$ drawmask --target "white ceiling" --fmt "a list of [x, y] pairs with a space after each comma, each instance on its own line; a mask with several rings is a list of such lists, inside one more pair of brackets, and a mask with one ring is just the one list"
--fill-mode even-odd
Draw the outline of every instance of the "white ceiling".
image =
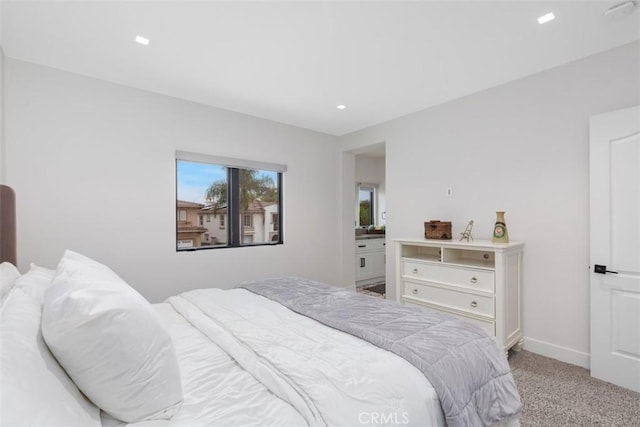
[[[348, 133], [636, 40], [640, 39], [640, 12], [612, 22], [602, 17], [603, 10], [622, 1], [489, 1], [281, 2], [91, 1], [4, 1], [1, 5], [2, 26], [1, 39], [6, 56], [335, 135]], [[552, 10], [557, 19], [541, 26], [535, 19]], [[147, 47], [133, 42], [137, 34], [152, 40]], [[336, 110], [337, 104], [346, 104], [347, 110]]]

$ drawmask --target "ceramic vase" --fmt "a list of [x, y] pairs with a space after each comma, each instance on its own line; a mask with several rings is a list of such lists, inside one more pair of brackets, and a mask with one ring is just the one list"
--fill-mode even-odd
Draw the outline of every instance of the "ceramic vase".
[[509, 241], [508, 233], [507, 228], [504, 217], [505, 211], [496, 211], [496, 220], [493, 233], [492, 241], [495, 243], [508, 243]]

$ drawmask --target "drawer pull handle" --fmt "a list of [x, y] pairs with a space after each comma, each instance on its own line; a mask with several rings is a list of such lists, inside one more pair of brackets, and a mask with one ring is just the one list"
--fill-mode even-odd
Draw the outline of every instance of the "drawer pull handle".
[[367, 246], [365, 245], [358, 245], [358, 248], [364, 248]]
[[477, 283], [478, 279], [476, 277], [472, 277], [470, 280], [471, 283]]
[[472, 301], [470, 304], [470, 305], [472, 308], [476, 308], [478, 304], [477, 303], [476, 301]]
[[418, 293], [418, 289], [413, 289], [412, 292], [412, 294], [417, 295]]
[[412, 271], [412, 273], [416, 274], [417, 272], [418, 274], [418, 269], [416, 268], [415, 267]]

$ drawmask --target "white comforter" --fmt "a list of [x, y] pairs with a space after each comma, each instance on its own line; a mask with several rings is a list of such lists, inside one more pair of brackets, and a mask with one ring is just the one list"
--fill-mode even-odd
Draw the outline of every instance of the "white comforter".
[[[437, 396], [429, 381], [413, 366], [398, 356], [359, 339], [292, 312], [281, 305], [242, 289], [226, 290], [210, 289], [192, 291], [169, 299], [168, 303], [154, 306], [166, 324], [175, 343], [181, 368], [185, 396], [182, 410], [167, 423], [173, 426], [335, 426], [384, 425], [433, 426], [445, 425]], [[105, 426], [113, 423], [105, 415], [103, 419]]]

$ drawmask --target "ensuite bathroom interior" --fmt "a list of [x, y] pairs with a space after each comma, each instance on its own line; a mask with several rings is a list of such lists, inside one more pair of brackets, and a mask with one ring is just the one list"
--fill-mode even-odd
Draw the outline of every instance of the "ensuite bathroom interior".
[[385, 159], [385, 149], [384, 143], [369, 147], [366, 151], [355, 153], [355, 190], [357, 195], [355, 210], [355, 265], [356, 291], [382, 298], [386, 298], [386, 285], [385, 281], [386, 265], [386, 247], [385, 230], [386, 226]]

